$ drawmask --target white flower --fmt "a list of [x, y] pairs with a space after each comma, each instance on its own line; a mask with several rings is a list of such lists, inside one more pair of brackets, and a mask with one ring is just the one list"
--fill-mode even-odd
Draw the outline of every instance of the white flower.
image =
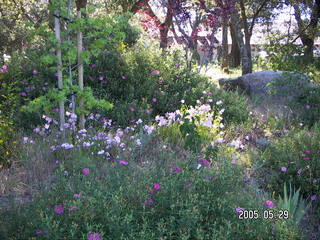
[[224, 102], [220, 100], [216, 102], [216, 105], [222, 105], [223, 103]]
[[139, 120], [135, 123], [139, 124], [143, 122], [141, 119], [137, 119]]
[[197, 104], [201, 104], [201, 101], [199, 100], [196, 101]]
[[224, 113], [225, 109], [221, 109], [219, 112], [219, 114], [220, 114]]
[[67, 143], [63, 143], [61, 146], [61, 148], [66, 149], [70, 149], [74, 147], [72, 144]]
[[23, 144], [26, 144], [28, 141], [28, 137], [23, 137]]
[[185, 100], [182, 99], [180, 102], [183, 104], [185, 103]]
[[70, 116], [71, 113], [67, 111], [66, 112], [66, 116]]
[[199, 111], [206, 112], [211, 110], [211, 106], [208, 104], [203, 104], [205, 105], [201, 105], [198, 109]]
[[105, 153], [105, 151], [103, 150], [100, 151], [96, 154], [101, 155]]
[[224, 127], [223, 123], [220, 123], [219, 127], [220, 125], [220, 128], [224, 128]]
[[200, 164], [197, 165], [197, 170], [199, 170], [200, 169], [202, 165]]
[[141, 142], [140, 139], [137, 139], [136, 141], [136, 145], [139, 146], [141, 146]]
[[50, 127], [50, 125], [49, 124], [45, 124], [44, 128], [47, 129], [51, 128]]
[[215, 142], [216, 143], [222, 143], [226, 141], [222, 138], [218, 138]]
[[209, 100], [208, 98], [208, 102], [210, 102], [210, 103], [214, 101], [210, 98]]

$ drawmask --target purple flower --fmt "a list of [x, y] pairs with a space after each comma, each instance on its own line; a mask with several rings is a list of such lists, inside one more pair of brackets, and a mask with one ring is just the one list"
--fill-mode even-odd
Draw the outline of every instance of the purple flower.
[[93, 233], [89, 234], [89, 235], [87, 239], [88, 240], [102, 240], [101, 235], [100, 237], [99, 233]]
[[305, 154], [312, 154], [312, 151], [308, 150], [304, 151]]
[[153, 188], [156, 192], [157, 191], [161, 189], [161, 185], [159, 184], [153, 184]]
[[316, 201], [317, 199], [317, 195], [312, 195], [311, 197], [311, 201]]
[[178, 67], [180, 66], [180, 63], [176, 63], [175, 66]]
[[54, 108], [52, 111], [57, 113], [61, 110], [59, 108]]
[[123, 165], [128, 165], [128, 162], [123, 160], [120, 160], [119, 163]]
[[7, 65], [4, 65], [2, 66], [0, 71], [3, 73], [6, 73], [7, 71]]
[[63, 214], [64, 213], [64, 209], [62, 205], [56, 205], [54, 208], [54, 212], [58, 214]]
[[72, 211], [80, 209], [76, 206], [71, 206], [69, 209], [69, 211]]
[[268, 200], [266, 202], [265, 200], [265, 205], [268, 207], [273, 207], [274, 205], [274, 203], [272, 201]]
[[311, 106], [310, 105], [306, 105], [305, 108], [307, 109], [311, 109]]
[[307, 161], [312, 159], [309, 157], [305, 157], [302, 159]]
[[79, 194], [74, 194], [74, 197], [77, 198], [81, 198], [81, 193], [77, 193]]
[[86, 168], [82, 169], [82, 171], [83, 175], [87, 175], [91, 173], [90, 172], [89, 168]]
[[237, 208], [235, 209], [236, 213], [240, 214], [243, 210], [244, 212], [244, 209], [242, 208]]
[[35, 235], [38, 236], [42, 234], [48, 234], [48, 232], [46, 231], [37, 231], [36, 230]]
[[300, 175], [303, 171], [301, 168], [299, 169], [298, 169], [297, 173]]
[[152, 98], [152, 102], [155, 102], [153, 103], [157, 102], [157, 98]]
[[158, 71], [154, 71], [149, 74], [153, 75], [159, 75], [161, 73]]
[[125, 76], [121, 76], [122, 79], [125, 80], [128, 78]]
[[32, 73], [34, 75], [38, 74], [38, 71], [37, 70], [33, 70]]
[[172, 171], [173, 174], [176, 174], [181, 172], [183, 170], [179, 167], [174, 167]]
[[153, 205], [154, 201], [152, 198], [150, 198], [145, 201], [145, 206], [148, 206], [149, 207]]
[[135, 111], [135, 108], [131, 107], [130, 106], [130, 111], [133, 112]]
[[203, 159], [199, 161], [199, 165], [200, 164], [203, 166], [211, 166], [211, 164], [208, 160], [204, 159]]
[[105, 80], [104, 79], [103, 75], [102, 77], [101, 75], [98, 79], [101, 81]]
[[287, 170], [287, 167], [281, 167], [281, 171], [284, 172], [288, 171]]

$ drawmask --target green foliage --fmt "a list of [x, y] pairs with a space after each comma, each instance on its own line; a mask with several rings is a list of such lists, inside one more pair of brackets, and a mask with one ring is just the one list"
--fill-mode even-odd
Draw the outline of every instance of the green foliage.
[[311, 130], [303, 130], [295, 129], [291, 131], [285, 136], [277, 141], [271, 143], [261, 155], [258, 160], [258, 165], [262, 166], [257, 171], [257, 177], [259, 178], [262, 185], [272, 192], [283, 194], [282, 183], [284, 182], [291, 183], [293, 187], [300, 189], [302, 195], [306, 198], [314, 194], [319, 196], [320, 192], [319, 183], [320, 179], [319, 158], [317, 157], [319, 154], [319, 150], [320, 130], [318, 122]]
[[290, 183], [288, 191], [287, 189], [287, 184], [284, 184], [284, 188], [283, 190], [284, 194], [283, 199], [281, 196], [279, 197], [278, 206], [280, 209], [287, 210], [291, 216], [290, 217], [291, 221], [292, 220], [298, 225], [301, 221], [306, 212], [310, 206], [310, 204], [306, 205], [305, 200], [301, 197], [300, 193], [300, 189], [299, 189], [295, 191], [292, 187]]
[[[252, 196], [252, 190], [243, 190], [241, 186], [243, 181], [240, 170], [221, 157], [218, 166], [210, 167], [205, 167], [199, 170], [195, 170], [196, 158], [191, 155], [187, 155], [185, 160], [176, 163], [183, 170], [177, 174], [172, 173], [172, 162], [167, 160], [177, 157], [171, 153], [164, 150], [159, 145], [155, 158], [148, 167], [140, 165], [131, 158], [127, 158], [129, 165], [121, 165], [117, 162], [103, 162], [103, 167], [98, 168], [92, 156], [81, 154], [80, 163], [66, 166], [61, 164], [56, 172], [57, 176], [53, 185], [35, 198], [33, 202], [23, 206], [14, 206], [6, 211], [2, 212], [7, 218], [1, 218], [0, 236], [6, 239], [29, 239], [35, 237], [36, 232], [42, 232], [41, 237], [46, 237], [50, 239], [86, 239], [90, 233], [98, 233], [101, 237], [111, 239], [237, 239], [299, 239], [300, 234], [295, 226], [290, 224], [285, 220], [274, 221], [261, 218], [240, 220], [235, 210], [239, 207], [264, 211], [263, 200]], [[61, 214], [54, 213], [55, 205], [62, 205], [65, 211]], [[81, 173], [83, 167], [89, 167], [91, 172], [86, 176]], [[160, 184], [160, 190], [154, 190], [154, 184]], [[154, 199], [149, 205], [146, 204], [148, 199]], [[81, 198], [75, 198], [73, 194], [80, 194]]]

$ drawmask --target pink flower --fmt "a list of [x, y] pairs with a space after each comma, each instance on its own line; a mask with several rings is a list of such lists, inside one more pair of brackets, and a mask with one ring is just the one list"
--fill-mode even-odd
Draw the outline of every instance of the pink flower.
[[101, 236], [97, 233], [93, 233], [89, 234], [89, 235], [87, 239], [88, 240], [102, 240]]
[[86, 168], [82, 169], [82, 171], [83, 175], [87, 175], [91, 173], [90, 172], [89, 168]]
[[72, 211], [80, 209], [76, 206], [71, 206], [69, 209], [69, 211]]
[[180, 66], [180, 63], [176, 63], [175, 66], [178, 67]]
[[25, 45], [22, 46], [23, 49], [25, 49], [29, 48], [29, 46], [25, 44]]
[[75, 199], [76, 198], [80, 198], [81, 197], [81, 193], [77, 193], [79, 194], [74, 194]]
[[152, 198], [150, 198], [145, 201], [145, 206], [148, 206], [149, 207], [153, 205], [154, 201]]
[[125, 76], [121, 76], [122, 79], [125, 80], [128, 78]]
[[152, 98], [152, 102], [155, 102], [153, 103], [157, 102], [157, 98]]
[[157, 191], [161, 189], [161, 185], [159, 184], [153, 184], [153, 188], [156, 192]]
[[172, 171], [173, 174], [176, 174], [181, 172], [183, 170], [179, 167], [174, 167]]
[[311, 109], [311, 106], [310, 105], [306, 105], [305, 108], [307, 109]]
[[236, 208], [236, 213], [240, 214], [243, 210], [244, 212], [244, 209], [242, 208]]
[[130, 106], [130, 111], [133, 112], [135, 111], [135, 108], [131, 107]]
[[312, 154], [312, 151], [308, 150], [304, 151], [305, 154]]
[[37, 70], [33, 70], [32, 73], [34, 75], [38, 74], [38, 71]]
[[317, 199], [317, 195], [312, 195], [311, 197], [311, 201], [316, 201]]
[[168, 88], [170, 86], [168, 85], [163, 85], [164, 88]]
[[62, 205], [56, 205], [54, 209], [54, 212], [58, 214], [63, 214], [64, 213], [64, 209]]
[[273, 207], [274, 205], [274, 203], [272, 201], [268, 200], [266, 202], [265, 200], [265, 205], [268, 207]]
[[287, 170], [287, 168], [285, 167], [281, 167], [281, 171], [284, 172], [288, 171]]
[[6, 73], [7, 71], [7, 65], [4, 65], [2, 66], [0, 71], [3, 73]]
[[211, 163], [205, 159], [203, 159], [199, 161], [199, 165], [200, 164], [204, 166], [211, 166]]
[[98, 79], [101, 81], [105, 80], [104, 79], [103, 75], [102, 77], [101, 75]]
[[309, 157], [304, 157], [303, 160], [307, 160], [305, 161], [310, 160], [312, 159]]
[[208, 93], [207, 91], [207, 95], [212, 95], [212, 92], [210, 90]]
[[119, 163], [123, 165], [128, 165], [128, 162], [123, 160], [120, 160]]
[[159, 75], [161, 73], [158, 71], [154, 71], [149, 74], [153, 75]]

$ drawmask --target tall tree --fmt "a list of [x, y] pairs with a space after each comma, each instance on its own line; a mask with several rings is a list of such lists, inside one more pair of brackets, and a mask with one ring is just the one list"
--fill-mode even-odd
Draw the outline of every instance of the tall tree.
[[[58, 82], [58, 86], [59, 90], [62, 90], [63, 86], [63, 82], [62, 65], [61, 43], [61, 36], [60, 19], [60, 15], [59, 11], [56, 10], [54, 16], [55, 30], [55, 34], [57, 42], [58, 43], [56, 52], [57, 58], [57, 68]], [[65, 115], [65, 109], [64, 102], [65, 101], [61, 100], [59, 102], [59, 109], [60, 127], [60, 131], [62, 131], [64, 136]]]
[[[320, 0], [313, 0], [299, 1], [293, 0], [288, 2], [293, 6], [294, 10], [294, 15], [297, 22], [298, 28], [298, 35], [302, 43], [305, 48], [304, 55], [307, 61], [313, 61], [313, 52], [314, 40], [316, 36], [318, 30], [318, 26], [320, 15]], [[303, 15], [307, 16], [307, 19], [303, 19]]]
[[[83, 38], [81, 29], [79, 28], [77, 32], [77, 36], [78, 62], [78, 83], [79, 87], [82, 92], [84, 88], [83, 75], [83, 62], [82, 58], [83, 42]], [[87, 1], [88, 0], [76, 0], [77, 12], [77, 20], [81, 20], [82, 17], [81, 12], [82, 9], [86, 9]], [[79, 128], [81, 129], [85, 129], [85, 117], [83, 111], [81, 114], [80, 112]], [[82, 111], [84, 107], [84, 101], [82, 97], [80, 97], [79, 102], [79, 106]]]

